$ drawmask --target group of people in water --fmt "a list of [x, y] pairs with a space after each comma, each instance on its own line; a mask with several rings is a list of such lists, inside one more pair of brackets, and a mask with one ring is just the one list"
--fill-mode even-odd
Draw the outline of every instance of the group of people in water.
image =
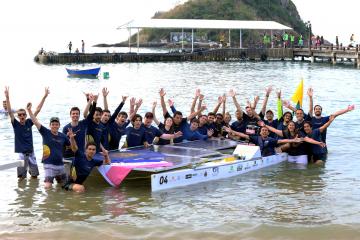
[[[306, 164], [310, 163], [323, 164], [327, 159], [326, 136], [326, 130], [336, 117], [354, 109], [353, 105], [338, 111], [329, 116], [322, 116], [322, 107], [318, 105], [313, 106], [313, 89], [308, 89], [307, 94], [309, 98], [309, 111], [306, 115], [303, 109], [292, 107], [289, 102], [281, 100], [281, 91], [277, 91], [278, 111], [282, 111], [282, 106], [289, 109], [279, 119], [275, 119], [274, 111], [267, 109], [267, 103], [272, 90], [271, 86], [266, 89], [261, 111], [256, 110], [260, 98], [256, 96], [253, 102], [247, 102], [244, 110], [240, 105], [235, 91], [231, 90], [226, 94], [220, 96], [212, 112], [202, 113], [208, 108], [203, 104], [204, 96], [199, 89], [196, 90], [190, 109], [190, 114], [186, 117], [175, 107], [174, 100], [165, 101], [166, 93], [164, 89], [160, 89], [159, 94], [163, 118], [162, 122], [156, 115], [157, 102], [153, 102], [151, 111], [146, 112], [144, 117], [137, 113], [142, 104], [142, 99], [130, 98], [130, 112], [121, 111], [129, 98], [123, 95], [121, 101], [112, 114], [109, 109], [107, 98], [109, 91], [105, 88], [101, 89], [104, 102], [104, 108], [98, 106], [99, 95], [86, 93], [86, 104], [82, 120], [80, 110], [77, 106], [70, 109], [70, 122], [64, 126], [60, 133], [60, 118], [52, 117], [48, 128], [39, 122], [37, 116], [40, 112], [49, 93], [48, 87], [34, 112], [31, 103], [27, 104], [26, 109], [11, 110], [9, 88], [5, 87], [4, 113], [9, 116], [14, 130], [15, 151], [24, 162], [24, 166], [17, 169], [18, 178], [23, 179], [27, 177], [27, 170], [34, 179], [39, 175], [33, 144], [32, 128], [34, 124], [43, 138], [43, 152], [42, 161], [45, 172], [45, 187], [50, 189], [55, 179], [62, 184], [64, 189], [79, 192], [84, 191], [84, 182], [94, 167], [111, 163], [108, 151], [139, 146], [174, 144], [185, 141], [204, 140], [211, 138], [228, 138], [233, 140], [247, 142], [259, 146], [262, 156], [274, 155], [278, 152], [288, 152], [288, 161], [300, 164]], [[232, 121], [232, 115], [225, 110], [229, 98], [236, 107], [235, 121]], [[65, 172], [63, 157], [73, 157], [69, 177]], [[103, 160], [93, 159], [97, 152], [104, 156]], [[171, 110], [169, 113], [167, 104]]]

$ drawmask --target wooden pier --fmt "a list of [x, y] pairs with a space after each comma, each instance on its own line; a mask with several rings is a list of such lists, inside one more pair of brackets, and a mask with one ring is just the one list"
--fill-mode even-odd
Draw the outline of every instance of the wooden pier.
[[154, 53], [74, 53], [44, 54], [36, 56], [34, 60], [39, 63], [44, 64], [54, 64], [99, 63], [112, 63], [135, 62], [169, 62], [174, 61], [178, 62], [187, 61], [230, 61], [253, 60], [258, 60], [262, 61], [271, 60], [307, 60], [311, 62], [314, 62], [320, 59], [322, 61], [326, 60], [334, 64], [338, 62], [337, 59], [345, 59], [353, 61], [358, 68], [360, 65], [360, 61], [359, 48], [345, 48], [339, 47], [335, 49], [332, 45], [327, 47], [311, 48], [240, 48], [202, 49], [197, 49], [193, 52], [184, 52]]

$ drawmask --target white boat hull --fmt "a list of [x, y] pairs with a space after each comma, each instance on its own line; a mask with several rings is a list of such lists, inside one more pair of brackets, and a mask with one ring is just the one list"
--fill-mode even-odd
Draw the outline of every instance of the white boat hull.
[[287, 153], [282, 153], [280, 154], [274, 155], [266, 157], [254, 158], [247, 160], [237, 160], [229, 161], [223, 160], [204, 163], [197, 167], [165, 172], [151, 175], [151, 188], [153, 192], [174, 188], [186, 186], [209, 181], [227, 178], [235, 176], [260, 169], [277, 164], [278, 164], [287, 160]]

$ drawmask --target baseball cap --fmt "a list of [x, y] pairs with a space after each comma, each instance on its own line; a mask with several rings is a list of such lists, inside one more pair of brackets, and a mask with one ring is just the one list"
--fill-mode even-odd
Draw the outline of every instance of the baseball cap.
[[55, 122], [61, 123], [60, 122], [60, 121], [58, 117], [51, 117], [50, 119], [50, 123]]

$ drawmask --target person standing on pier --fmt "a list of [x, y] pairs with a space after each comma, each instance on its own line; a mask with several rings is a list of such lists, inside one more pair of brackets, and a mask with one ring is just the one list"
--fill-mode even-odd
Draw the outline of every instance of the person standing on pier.
[[336, 47], [340, 46], [339, 45], [339, 40], [337, 35], [336, 37]]
[[69, 53], [71, 53], [72, 47], [72, 42], [70, 41], [68, 45]]
[[80, 40], [82, 41], [82, 53], [85, 53], [85, 45], [84, 40]]
[[298, 45], [301, 49], [303, 46], [303, 37], [301, 34], [298, 38]]
[[[17, 168], [17, 173], [19, 180], [26, 178], [28, 170], [32, 178], [37, 178], [39, 172], [34, 151], [33, 144], [32, 127], [34, 123], [31, 119], [27, 119], [27, 117], [25, 109], [18, 109], [17, 112], [18, 121], [15, 117], [13, 111], [9, 111], [9, 114], [14, 131], [15, 139], [15, 153], [18, 153], [20, 160], [24, 160], [24, 166]], [[41, 109], [49, 93], [49, 88], [45, 88], [45, 94], [34, 112], [34, 116], [37, 116]], [[5, 93], [7, 108], [11, 109], [10, 99], [9, 94], [9, 87], [5, 87]]]
[[295, 36], [292, 34], [290, 34], [290, 45], [292, 49], [294, 46]]

